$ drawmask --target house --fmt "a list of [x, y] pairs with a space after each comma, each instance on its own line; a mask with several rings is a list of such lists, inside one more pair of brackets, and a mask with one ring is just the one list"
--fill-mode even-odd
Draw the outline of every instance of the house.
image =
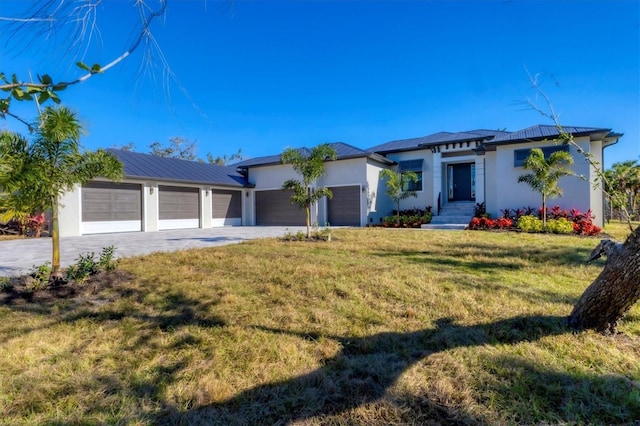
[[[560, 131], [554, 126], [537, 125], [516, 132], [481, 130], [458, 132], [441, 132], [418, 138], [391, 141], [365, 150], [340, 142], [330, 144], [337, 151], [337, 160], [326, 162], [326, 172], [315, 185], [330, 187], [334, 198], [321, 200], [312, 210], [312, 223], [340, 226], [361, 226], [378, 223], [395, 208], [385, 192], [384, 182], [380, 180], [380, 171], [386, 168], [416, 172], [419, 180], [412, 185], [418, 197], [404, 200], [400, 208], [432, 206], [437, 220], [446, 221], [462, 212], [467, 221], [476, 203], [485, 202], [487, 211], [495, 217], [505, 208], [537, 207], [541, 204], [540, 195], [516, 180], [524, 171], [522, 165], [532, 148], [541, 148], [547, 155], [556, 150], [568, 150], [575, 159], [573, 168], [577, 176], [564, 177], [559, 181], [565, 195], [551, 202], [564, 208], [589, 209], [595, 214], [595, 223], [602, 226], [604, 214], [603, 192], [592, 184], [596, 179], [595, 170], [574, 146], [555, 143]], [[65, 195], [60, 216], [60, 235], [77, 235], [106, 232], [151, 231], [182, 228], [203, 228], [232, 225], [236, 226], [305, 225], [305, 213], [289, 202], [289, 194], [281, 189], [284, 180], [298, 177], [290, 166], [281, 162], [279, 154], [246, 160], [229, 167], [161, 157], [119, 150], [109, 150], [125, 164], [125, 178], [122, 182], [94, 181]], [[562, 130], [572, 134], [577, 145], [595, 161], [602, 165], [604, 148], [616, 143], [621, 136], [608, 129], [588, 127], [566, 127]]]

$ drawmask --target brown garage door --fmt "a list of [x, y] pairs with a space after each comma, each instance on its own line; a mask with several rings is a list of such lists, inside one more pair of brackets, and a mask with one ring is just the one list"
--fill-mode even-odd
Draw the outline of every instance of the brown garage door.
[[141, 185], [135, 184], [104, 182], [90, 182], [82, 186], [81, 197], [82, 195], [82, 222], [89, 222], [140, 221], [142, 216], [141, 201]]
[[212, 192], [212, 217], [217, 219], [238, 218], [242, 218], [242, 192], [233, 190], [218, 190], [214, 189]]
[[361, 191], [359, 186], [343, 186], [341, 187], [329, 187], [333, 194], [332, 198], [328, 200], [328, 221], [331, 226], [361, 226], [360, 201], [360, 195]]
[[195, 188], [166, 186], [159, 186], [159, 220], [186, 219], [199, 219], [199, 189]]
[[306, 223], [305, 211], [290, 203], [291, 192], [280, 190], [270, 190], [266, 191], [255, 191], [256, 218], [256, 224], [263, 226], [304, 226]]

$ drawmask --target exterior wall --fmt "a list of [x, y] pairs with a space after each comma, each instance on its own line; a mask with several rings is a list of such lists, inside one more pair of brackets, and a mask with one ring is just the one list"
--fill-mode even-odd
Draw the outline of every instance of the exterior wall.
[[[498, 212], [500, 208], [498, 204], [498, 175], [497, 171], [498, 167], [496, 162], [497, 156], [495, 151], [489, 151], [484, 155], [485, 169], [485, 202], [486, 210], [489, 212]], [[497, 217], [494, 213], [493, 213], [493, 217]]]
[[[337, 186], [348, 186], [357, 185], [365, 189], [361, 201], [360, 213], [361, 217], [361, 226], [366, 225], [368, 210], [366, 192], [368, 186], [367, 173], [367, 158], [357, 158], [325, 162], [325, 172], [315, 185], [328, 187]], [[251, 196], [247, 200], [249, 212], [246, 213], [250, 218], [247, 223], [255, 226], [255, 191], [280, 189], [286, 179], [300, 179], [299, 175], [294, 171], [290, 165], [279, 165], [250, 168], [249, 173], [249, 181], [256, 186], [251, 192]], [[323, 199], [318, 202], [311, 211], [311, 223], [323, 224], [327, 222], [327, 201]]]
[[[358, 158], [335, 161], [330, 161], [325, 163], [325, 174], [317, 181], [317, 186], [331, 187], [342, 186], [359, 186], [361, 190], [360, 193], [360, 226], [364, 226], [367, 221], [367, 213], [366, 192], [363, 193], [362, 189], [366, 189], [367, 185], [366, 174], [366, 158]], [[328, 222], [327, 205], [327, 200], [323, 199], [319, 201], [317, 208], [317, 223], [322, 225]]]
[[369, 159], [366, 165], [366, 179], [367, 183], [365, 192], [366, 212], [368, 217], [367, 224], [379, 224], [384, 216], [386, 216], [394, 209], [393, 204], [385, 192], [386, 190], [384, 182], [380, 178], [380, 172], [388, 167]]
[[143, 218], [143, 231], [148, 232], [154, 232], [159, 230], [159, 195], [158, 184], [154, 182], [145, 183], [143, 199], [143, 209], [144, 213]]
[[[495, 154], [495, 173], [496, 177], [495, 194], [495, 203], [487, 204], [487, 212], [496, 218], [501, 210], [507, 208], [513, 209], [531, 206], [538, 208], [542, 203], [541, 195], [533, 190], [526, 184], [516, 182], [519, 176], [529, 172], [521, 167], [514, 167], [514, 150], [519, 149], [528, 149], [554, 145], [552, 141], [517, 144], [497, 147]], [[560, 178], [559, 185], [563, 190], [564, 196], [547, 200], [548, 208], [557, 205], [564, 209], [574, 208], [585, 211], [591, 207], [592, 190], [589, 183], [579, 178], [581, 176], [590, 177], [590, 167], [587, 161], [571, 146], [570, 153], [574, 159], [573, 169], [577, 176], [568, 176]], [[585, 151], [589, 152], [591, 148], [589, 138], [578, 138], [574, 141], [579, 144]], [[598, 216], [602, 217], [602, 210], [593, 212]]]
[[81, 235], [81, 188], [79, 184], [73, 190], [66, 193], [61, 197], [59, 213], [59, 233], [61, 237], [73, 236], [77, 236]]
[[[394, 153], [387, 156], [390, 159], [397, 162], [418, 159], [423, 159], [423, 172], [422, 190], [416, 193], [417, 197], [411, 197], [400, 202], [400, 209], [416, 208], [424, 208], [427, 206], [435, 206], [434, 201], [434, 181], [438, 179], [434, 178], [437, 167], [434, 163], [434, 155], [430, 149], [422, 149], [413, 151]], [[392, 211], [396, 208], [390, 200], [389, 201], [391, 208], [383, 212], [383, 216], [391, 215]], [[386, 189], [384, 183], [382, 183], [382, 194], [384, 194]], [[435, 195], [437, 202], [437, 192]], [[394, 169], [397, 170], [397, 165]]]

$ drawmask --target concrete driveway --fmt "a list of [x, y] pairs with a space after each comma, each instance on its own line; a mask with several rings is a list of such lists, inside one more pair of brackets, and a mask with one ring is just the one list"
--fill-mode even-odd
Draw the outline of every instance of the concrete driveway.
[[[174, 230], [168, 231], [86, 235], [79, 237], [61, 237], [61, 263], [63, 267], [73, 264], [80, 254], [95, 252], [96, 258], [103, 247], [114, 246], [116, 250], [114, 255], [119, 258], [152, 253], [176, 251], [184, 249], [210, 247], [236, 243], [253, 239], [279, 237], [288, 232], [295, 233], [301, 230], [306, 231], [305, 227], [259, 227], [220, 227], [205, 229]], [[32, 271], [34, 265], [41, 265], [52, 260], [52, 243], [49, 237], [34, 239], [21, 239], [0, 241], [0, 277], [21, 275]]]

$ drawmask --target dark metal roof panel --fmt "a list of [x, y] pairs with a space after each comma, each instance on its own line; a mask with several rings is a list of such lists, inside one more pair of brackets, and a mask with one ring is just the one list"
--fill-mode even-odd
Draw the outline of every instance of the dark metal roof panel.
[[239, 187], [251, 187], [247, 179], [236, 171], [235, 166], [223, 166], [201, 162], [162, 157], [141, 153], [115, 149], [107, 149], [107, 151], [115, 155], [124, 165], [125, 176], [129, 178], [139, 178], [215, 185]]
[[[486, 142], [486, 145], [495, 145], [518, 142], [525, 142], [528, 140], [539, 140], [551, 138], [552, 139], [560, 135], [560, 131], [555, 125], [535, 125], [509, 134], [498, 137], [490, 141]], [[602, 132], [610, 132], [610, 129], [588, 127], [568, 126], [564, 126], [562, 130], [575, 136], [582, 135], [587, 135]]]
[[[341, 142], [328, 143], [337, 153], [337, 160], [345, 159], [349, 158], [368, 157], [371, 155], [370, 153], [348, 144]], [[281, 155], [279, 154], [245, 160], [234, 164], [234, 167], [239, 168], [245, 168], [270, 165], [282, 164]], [[311, 149], [305, 147], [303, 148], [296, 149], [304, 156], [310, 155]]]
[[450, 132], [439, 132], [423, 137], [400, 140], [393, 141], [372, 147], [366, 151], [370, 152], [385, 153], [392, 152], [414, 150], [444, 143], [449, 143], [463, 141], [481, 140], [493, 138], [497, 134], [506, 134], [506, 132], [491, 131], [483, 130], [476, 131]]

